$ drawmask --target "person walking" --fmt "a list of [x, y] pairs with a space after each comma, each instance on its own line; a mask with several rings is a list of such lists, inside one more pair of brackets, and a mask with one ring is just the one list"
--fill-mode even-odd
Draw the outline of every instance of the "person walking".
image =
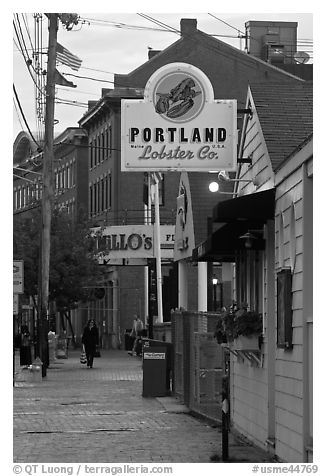
[[30, 333], [27, 325], [26, 323], [21, 326], [21, 335], [20, 356], [20, 365], [26, 367], [27, 367], [32, 364], [31, 348], [30, 341]]
[[139, 353], [137, 348], [139, 341], [140, 337], [141, 338], [144, 327], [144, 325], [138, 314], [135, 314], [134, 317], [133, 327], [132, 329], [131, 336], [134, 337], [134, 341], [132, 351], [128, 352], [131, 355], [138, 355]]
[[99, 342], [99, 338], [98, 329], [94, 320], [90, 319], [87, 324], [87, 325], [84, 329], [82, 338], [82, 342], [84, 346], [86, 355], [87, 363], [87, 367], [93, 368], [93, 361], [96, 351], [96, 347]]

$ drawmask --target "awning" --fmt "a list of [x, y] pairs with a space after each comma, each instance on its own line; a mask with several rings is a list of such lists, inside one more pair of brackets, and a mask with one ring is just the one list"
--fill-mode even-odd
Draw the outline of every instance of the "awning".
[[[239, 222], [237, 223], [230, 223], [222, 225], [222, 226], [208, 237], [205, 241], [201, 243], [193, 250], [192, 259], [195, 261], [213, 261], [234, 262], [236, 254], [239, 250], [245, 250], [245, 240], [239, 238], [248, 231], [248, 222]], [[261, 232], [253, 241], [251, 248], [253, 250], [261, 250], [265, 248], [265, 241]], [[255, 228], [257, 231], [259, 228]]]
[[[234, 261], [237, 251], [246, 249], [245, 244], [245, 240], [239, 238], [251, 230], [263, 232], [263, 226], [268, 219], [274, 219], [275, 201], [275, 188], [264, 191], [246, 195], [228, 200], [219, 202], [214, 208], [213, 213], [213, 221], [219, 223], [219, 228], [215, 231], [203, 242], [198, 245], [193, 251], [192, 257], [194, 261], [219, 261], [230, 262]], [[261, 250], [265, 248], [265, 242], [262, 233], [258, 233], [252, 243], [251, 250]]]
[[242, 220], [262, 222], [264, 223], [269, 219], [274, 219], [275, 201], [275, 188], [274, 188], [260, 192], [258, 192], [219, 202], [213, 209], [213, 220], [216, 222], [221, 222], [226, 223], [234, 221], [244, 221]]

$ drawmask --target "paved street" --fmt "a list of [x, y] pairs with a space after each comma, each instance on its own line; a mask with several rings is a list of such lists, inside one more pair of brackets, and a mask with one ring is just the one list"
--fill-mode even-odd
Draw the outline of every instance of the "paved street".
[[[153, 462], [190, 463], [209, 463], [212, 455], [221, 453], [221, 432], [204, 421], [190, 415], [185, 407], [173, 397], [149, 398], [142, 398], [142, 364], [140, 358], [130, 356], [124, 351], [101, 351], [101, 357], [94, 360], [94, 369], [89, 369], [79, 363], [79, 352], [71, 351], [68, 359], [57, 360], [47, 371], [47, 376], [40, 382], [32, 382], [30, 370], [23, 370], [16, 364], [16, 380], [14, 390], [14, 462], [74, 463], [78, 462], [109, 463], [149, 463]], [[264, 452], [236, 440], [230, 435], [230, 459], [241, 461], [263, 462], [268, 461]]]

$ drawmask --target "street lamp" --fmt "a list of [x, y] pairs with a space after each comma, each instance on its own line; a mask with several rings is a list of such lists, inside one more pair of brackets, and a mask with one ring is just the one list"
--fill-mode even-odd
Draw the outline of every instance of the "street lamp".
[[213, 290], [213, 309], [215, 313], [217, 309], [217, 290], [218, 278], [214, 277], [212, 278]]
[[254, 186], [258, 186], [260, 184], [255, 176], [253, 179], [231, 179], [228, 174], [227, 172], [222, 170], [218, 173], [217, 177], [217, 181], [213, 181], [209, 183], [209, 191], [213, 193], [218, 192], [222, 194], [226, 194], [233, 195], [236, 193], [234, 192], [219, 192], [219, 184], [225, 182], [238, 182], [253, 183]]

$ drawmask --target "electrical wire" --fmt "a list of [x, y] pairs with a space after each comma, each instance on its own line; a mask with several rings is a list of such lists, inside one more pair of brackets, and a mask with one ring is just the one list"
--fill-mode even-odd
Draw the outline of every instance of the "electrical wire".
[[21, 42], [18, 31], [17, 30], [16, 26], [14, 23], [14, 27], [19, 47], [18, 46], [14, 39], [14, 42], [19, 50], [21, 52], [30, 75], [37, 88], [38, 86], [30, 70], [30, 66], [32, 65], [31, 60], [28, 55], [26, 59]]
[[13, 102], [14, 106], [17, 116], [19, 122], [22, 130], [24, 130], [24, 127], [21, 120], [18, 109], [17, 110], [17, 106], [15, 102], [15, 98], [13, 98]]
[[166, 28], [162, 29], [145, 27], [140, 25], [129, 25], [125, 23], [106, 20], [95, 19], [89, 18], [81, 18], [81, 20], [86, 21], [103, 26], [113, 27], [121, 29], [130, 29], [142, 31], [150, 31], [167, 32]]
[[179, 35], [181, 35], [181, 32], [173, 27], [162, 22], [148, 15], [141, 13], [137, 13], [139, 16], [160, 26], [163, 26], [167, 31], [175, 33]]
[[16, 91], [15, 85], [13, 83], [13, 88], [16, 100], [21, 114], [28, 131], [32, 139], [37, 146], [38, 147], [40, 147], [39, 143], [36, 141], [31, 131], [27, 121], [24, 113], [20, 102]]
[[61, 73], [65, 76], [70, 76], [82, 79], [86, 79], [94, 81], [103, 82], [108, 83], [115, 84], [114, 81], [98, 79], [98, 78], [87, 77], [87, 76], [76, 75], [72, 73]]
[[211, 16], [217, 20], [223, 23], [233, 29], [237, 31], [243, 35], [245, 35], [245, 33], [243, 33], [240, 29], [233, 26], [221, 19], [210, 13], [207, 13]]

